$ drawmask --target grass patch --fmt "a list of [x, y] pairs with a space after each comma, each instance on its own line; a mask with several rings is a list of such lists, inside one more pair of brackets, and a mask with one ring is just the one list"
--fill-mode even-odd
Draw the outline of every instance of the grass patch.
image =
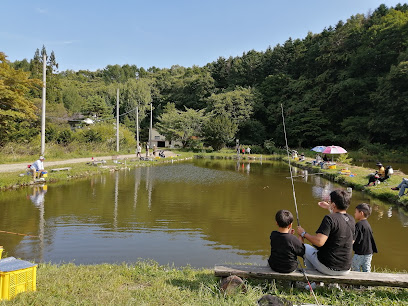
[[[113, 160], [106, 160], [106, 163], [101, 166], [95, 166], [84, 163], [77, 163], [60, 165], [51, 167], [47, 166], [47, 162], [45, 162], [45, 170], [48, 170], [48, 177], [46, 180], [47, 183], [64, 183], [76, 179], [85, 178], [90, 176], [138, 167], [144, 167], [158, 165], [173, 161], [181, 160], [192, 157], [192, 153], [181, 153], [179, 156], [171, 158], [166, 158], [149, 161], [140, 161], [133, 158], [119, 160], [120, 163], [113, 163]], [[26, 173], [26, 169], [21, 169], [21, 171], [15, 172], [4, 172], [0, 173], [0, 190], [15, 188], [32, 184], [32, 176], [28, 175], [20, 176], [20, 174]], [[50, 172], [50, 169], [55, 168], [63, 168], [66, 167], [72, 167], [69, 171]]]
[[[290, 287], [288, 284], [258, 280], [245, 280], [247, 292], [225, 297], [219, 289], [219, 279], [215, 277], [213, 271], [208, 269], [194, 269], [190, 267], [178, 268], [170, 266], [161, 266], [151, 261], [141, 261], [134, 264], [117, 264], [83, 265], [65, 264], [61, 265], [47, 264], [40, 264], [37, 273], [37, 291], [19, 294], [14, 300], [8, 302], [2, 301], [0, 305], [255, 305], [257, 300], [264, 294], [272, 294], [290, 301], [294, 304], [301, 304], [314, 303], [314, 299], [307, 290]], [[317, 289], [316, 294], [320, 304], [333, 305], [408, 305], [408, 290], [395, 288], [378, 287], [371, 289], [363, 289], [343, 288], [343, 290], [325, 288]]]

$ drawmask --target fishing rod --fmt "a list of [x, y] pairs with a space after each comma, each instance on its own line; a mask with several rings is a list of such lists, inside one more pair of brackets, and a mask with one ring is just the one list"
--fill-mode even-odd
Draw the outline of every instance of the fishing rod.
[[[324, 173], [314, 173], [310, 174], [306, 174], [302, 175], [293, 176], [293, 178], [300, 177], [310, 176], [315, 175], [321, 175]], [[285, 177], [288, 178], [292, 178], [290, 177]]]
[[0, 230], [0, 233], [12, 234], [17, 235], [31, 237], [39, 238], [39, 236], [32, 235], [20, 233], [6, 231]]
[[[294, 201], [296, 213], [297, 222], [298, 226], [300, 226], [298, 210], [294, 182], [293, 178], [292, 167], [290, 161], [289, 149], [288, 144], [286, 131], [285, 122], [284, 112], [283, 108], [283, 104], [281, 104], [282, 117], [283, 123], [284, 132], [286, 147], [287, 154], [290, 171], [290, 175], [292, 187]], [[297, 258], [298, 265], [301, 271], [307, 282], [310, 289], [311, 294], [312, 293], [317, 305], [320, 305], [318, 301], [316, 296], [307, 276], [298, 259]]]

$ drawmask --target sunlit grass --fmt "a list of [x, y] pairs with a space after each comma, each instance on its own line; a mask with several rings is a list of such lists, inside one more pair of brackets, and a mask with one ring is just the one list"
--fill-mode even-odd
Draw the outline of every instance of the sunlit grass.
[[[37, 291], [19, 294], [13, 301], [0, 303], [4, 305], [255, 305], [257, 300], [264, 294], [271, 294], [288, 300], [295, 304], [315, 303], [314, 299], [307, 290], [300, 288], [293, 288], [288, 283], [272, 282], [257, 280], [245, 280], [247, 291], [226, 296], [219, 290], [219, 279], [215, 277], [213, 271], [208, 269], [194, 269], [190, 267], [178, 268], [170, 266], [161, 266], [151, 261], [141, 261], [134, 264], [117, 264], [83, 265], [65, 264], [61, 265], [45, 264], [40, 264], [37, 273]], [[342, 290], [325, 288], [315, 290], [319, 304], [330, 305], [408, 305], [408, 290], [404, 289], [379, 287], [370, 289], [356, 289], [344, 287]]]

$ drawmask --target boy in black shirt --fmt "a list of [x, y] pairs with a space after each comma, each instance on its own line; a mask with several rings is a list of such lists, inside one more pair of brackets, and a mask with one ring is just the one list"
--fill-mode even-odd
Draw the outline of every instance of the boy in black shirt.
[[293, 217], [292, 213], [287, 210], [279, 210], [276, 214], [275, 219], [278, 226], [278, 230], [272, 232], [270, 236], [271, 254], [268, 260], [269, 266], [275, 271], [281, 273], [290, 273], [296, 270], [297, 266], [297, 256], [303, 257], [306, 250], [301, 237], [296, 238], [293, 234], [294, 230], [292, 229]]
[[373, 235], [371, 227], [367, 220], [367, 219], [371, 214], [371, 206], [365, 203], [357, 205], [355, 212], [355, 220], [359, 221], [355, 224], [355, 230], [356, 236], [355, 241], [353, 247], [355, 254], [352, 261], [352, 270], [354, 271], [371, 272], [371, 262], [373, 254], [378, 252]]

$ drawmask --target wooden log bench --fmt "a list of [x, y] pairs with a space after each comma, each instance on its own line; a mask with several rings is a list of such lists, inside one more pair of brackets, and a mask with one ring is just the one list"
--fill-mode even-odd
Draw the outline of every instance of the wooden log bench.
[[52, 172], [67, 171], [71, 170], [71, 167], [65, 167], [63, 168], [56, 168], [49, 170]]
[[[408, 288], [408, 274], [398, 273], [377, 273], [373, 272], [369, 273], [363, 272], [351, 272], [343, 276], [333, 276], [325, 275], [315, 270], [311, 270], [305, 269], [305, 272], [309, 280], [309, 281], [329, 283], [370, 286], [383, 286]], [[215, 276], [220, 277], [227, 277], [231, 275], [235, 275], [242, 278], [273, 279], [277, 280], [300, 281], [305, 282], [305, 278], [302, 272], [299, 270], [286, 274], [275, 272], [269, 266], [249, 265], [233, 265], [228, 264], [224, 265], [215, 265]]]

